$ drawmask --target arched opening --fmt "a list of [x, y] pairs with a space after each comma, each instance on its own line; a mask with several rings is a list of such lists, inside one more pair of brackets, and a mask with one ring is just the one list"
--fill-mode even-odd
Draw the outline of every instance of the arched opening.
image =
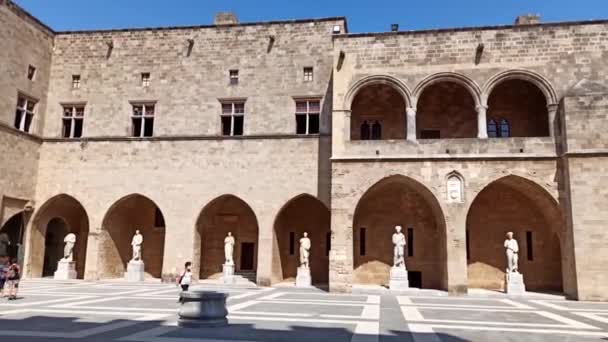
[[[488, 99], [488, 103], [487, 120], [492, 120], [497, 123], [501, 123], [501, 128], [494, 137], [538, 137], [549, 136], [548, 111], [546, 98], [543, 92], [533, 83], [525, 80], [517, 79], [509, 79], [501, 82], [492, 89]], [[508, 129], [503, 129], [503, 122], [510, 127]]]
[[473, 138], [477, 137], [478, 124], [477, 120], [476, 103], [470, 91], [464, 86], [458, 83], [451, 81], [439, 81], [428, 86], [423, 90], [418, 101], [416, 118], [417, 138], [422, 139]]
[[74, 198], [68, 195], [63, 194], [54, 197], [41, 206], [33, 221], [32, 235], [30, 239], [30, 273], [32, 277], [52, 276], [57, 268], [57, 264], [63, 256], [64, 238], [69, 232], [76, 235], [76, 243], [73, 250], [74, 260], [76, 264], [77, 278], [84, 279], [85, 271], [89, 225], [88, 216], [83, 206]]
[[258, 254], [258, 224], [254, 212], [248, 204], [234, 195], [224, 195], [215, 199], [205, 206], [198, 218], [196, 225], [197, 237], [195, 241], [195, 255], [199, 254], [198, 266], [200, 271], [199, 278], [204, 279], [216, 279], [222, 277], [222, 267], [225, 262], [224, 247], [224, 239], [230, 231], [235, 239], [234, 253], [233, 258], [235, 265], [235, 272], [255, 282]]
[[320, 285], [328, 284], [329, 268], [329, 253], [331, 245], [330, 212], [328, 208], [315, 197], [308, 195], [301, 195], [289, 201], [280, 211], [275, 221], [274, 228], [273, 259], [273, 278], [277, 281], [287, 280], [291, 281], [295, 280], [299, 264], [299, 241], [305, 231], [311, 241], [310, 258], [309, 256], [311, 275], [313, 284]]
[[406, 266], [409, 273], [410, 287], [415, 287], [439, 289], [446, 288], [446, 260], [445, 221], [437, 199], [426, 187], [410, 178], [403, 176], [391, 176], [380, 181], [370, 188], [360, 200], [355, 210], [353, 228], [353, 242], [354, 262], [353, 283], [362, 284], [387, 285], [389, 278], [389, 273], [393, 263], [393, 246], [391, 238], [396, 225], [402, 226], [407, 240], [406, 255]]
[[491, 183], [480, 192], [472, 203], [467, 216], [468, 264], [468, 283], [471, 288], [502, 290], [506, 265], [504, 242], [507, 231], [512, 231], [519, 246], [519, 270], [523, 275], [527, 289], [541, 291], [562, 291], [562, 274], [560, 240], [559, 236], [562, 225], [559, 206], [545, 190], [533, 182], [517, 176], [507, 176]]
[[8, 244], [6, 252], [7, 254], [6, 256], [12, 259], [18, 257], [19, 248], [23, 243], [23, 237], [25, 230], [25, 222], [23, 212], [17, 214], [12, 216], [0, 229], [0, 235], [5, 233], [8, 240]]
[[67, 224], [62, 218], [54, 218], [49, 221], [46, 229], [45, 240], [44, 259], [42, 275], [44, 277], [52, 277], [57, 267], [58, 262], [63, 258], [63, 241], [65, 236], [70, 232]]
[[351, 140], [373, 140], [406, 139], [406, 101], [400, 92], [392, 86], [385, 84], [370, 84], [362, 88], [356, 95], [353, 100], [351, 107]]
[[100, 278], [122, 278], [126, 270], [126, 266], [133, 256], [131, 241], [137, 229], [143, 237], [142, 252], [142, 259], [144, 263], [146, 276], [153, 278], [161, 278], [162, 272], [165, 237], [165, 227], [163, 213], [152, 200], [139, 194], [134, 194], [125, 197], [114, 203], [107, 212], [103, 221], [100, 237]]

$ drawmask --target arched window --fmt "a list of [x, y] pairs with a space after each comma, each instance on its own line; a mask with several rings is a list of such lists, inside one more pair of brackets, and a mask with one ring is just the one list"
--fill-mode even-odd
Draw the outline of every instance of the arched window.
[[369, 140], [370, 138], [370, 126], [368, 122], [366, 121], [365, 121], [361, 124], [360, 133], [360, 139], [363, 140]]
[[506, 119], [502, 119], [500, 123], [500, 136], [503, 137], [510, 137], [510, 127], [509, 123]]
[[498, 136], [498, 131], [496, 121], [495, 121], [492, 119], [490, 119], [487, 124], [487, 131], [488, 137], [493, 138], [499, 137]]
[[382, 127], [380, 123], [376, 120], [372, 126], [372, 130], [371, 139], [374, 140], [380, 140], [382, 137]]

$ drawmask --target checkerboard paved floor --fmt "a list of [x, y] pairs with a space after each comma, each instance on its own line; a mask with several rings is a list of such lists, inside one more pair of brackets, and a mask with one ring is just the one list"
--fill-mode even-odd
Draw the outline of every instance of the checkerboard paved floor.
[[229, 326], [218, 328], [186, 329], [176, 327], [179, 290], [175, 286], [157, 283], [132, 284], [121, 282], [56, 281], [43, 279], [22, 281], [21, 299], [14, 301], [0, 300], [0, 339], [8, 341], [149, 341], [153, 342], [236, 341], [297, 341], [366, 342], [409, 341], [421, 342], [454, 341], [608, 341], [608, 303], [571, 302], [556, 297], [542, 296], [508, 297], [500, 294], [447, 297], [434, 292], [414, 291], [401, 295], [379, 292], [346, 295], [325, 293], [319, 290], [304, 290], [289, 288], [253, 288], [201, 285], [200, 288], [229, 293]]

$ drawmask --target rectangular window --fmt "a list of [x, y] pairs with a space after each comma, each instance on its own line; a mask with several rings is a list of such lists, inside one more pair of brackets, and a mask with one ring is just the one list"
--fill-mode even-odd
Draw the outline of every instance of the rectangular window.
[[359, 255], [361, 256], [365, 256], [366, 254], [366, 228], [360, 228], [359, 234], [360, 232], [359, 241]]
[[84, 110], [84, 105], [63, 105], [63, 111], [62, 124], [63, 122], [62, 136], [65, 138], [78, 138], [82, 137], [83, 130]]
[[414, 255], [414, 231], [411, 227], [407, 229], [407, 237], [408, 257], [413, 257]]
[[79, 75], [72, 75], [72, 89], [78, 89], [80, 88], [81, 76]]
[[531, 231], [527, 231], [526, 234], [526, 240], [527, 256], [527, 260], [532, 261], [533, 261], [534, 257], [533, 252], [533, 238], [532, 233]]
[[420, 138], [423, 139], [440, 139], [440, 130], [421, 130], [420, 133]]
[[35, 111], [37, 100], [32, 99], [26, 97], [20, 94], [18, 97], [14, 127], [20, 131], [28, 133], [30, 131], [31, 125]]
[[151, 103], [144, 103], [140, 104], [133, 104], [132, 107], [132, 137], [152, 137], [153, 135], [154, 120], [155, 108], [155, 104]]
[[36, 73], [36, 68], [34, 66], [30, 65], [28, 67], [27, 78], [30, 80], [34, 80]]
[[326, 248], [325, 253], [326, 251], [326, 256], [329, 256], [331, 248], [331, 232], [327, 232], [326, 235]]
[[297, 100], [296, 103], [296, 134], [318, 134], [320, 126], [320, 100]]
[[141, 76], [141, 81], [142, 87], [149, 87], [150, 85], [150, 73], [142, 73]]
[[229, 73], [229, 81], [230, 85], [237, 85], [239, 82], [239, 70], [235, 70], [237, 69], [233, 70], [230, 70]]
[[222, 136], [242, 136], [244, 132], [244, 124], [245, 104], [242, 100], [237, 102], [222, 102], [221, 124]]
[[303, 71], [304, 78], [304, 82], [312, 82], [313, 80], [313, 67], [305, 67]]
[[289, 255], [295, 255], [295, 234], [294, 232], [290, 232], [289, 235]]

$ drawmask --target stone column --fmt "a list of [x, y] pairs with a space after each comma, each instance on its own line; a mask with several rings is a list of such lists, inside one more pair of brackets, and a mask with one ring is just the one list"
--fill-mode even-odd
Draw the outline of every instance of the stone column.
[[[94, 228], [89, 232], [86, 243], [87, 244], [86, 253], [86, 258], [84, 270], [85, 271], [84, 276], [84, 280], [98, 280], [100, 277], [99, 273], [100, 255], [100, 240], [101, 228]], [[81, 243], [85, 243], [83, 240]]]
[[330, 292], [352, 292], [353, 258], [352, 223], [346, 209], [331, 208], [331, 222], [332, 232], [331, 249], [329, 257], [329, 284]]
[[486, 139], [488, 138], [487, 129], [487, 120], [486, 115], [488, 107], [485, 105], [480, 105], [476, 107], [476, 108], [478, 116], [477, 115], [478, 127], [478, 136], [476, 136], [480, 139]]
[[[467, 205], [464, 203], [453, 203], [447, 205], [445, 209], [446, 227], [446, 253], [445, 258], [446, 266], [445, 281], [444, 286], [450, 294], [466, 294], [468, 290], [467, 271], [466, 238], [466, 227]], [[474, 237], [469, 237], [469, 239], [474, 239]]]
[[557, 134], [555, 124], [555, 120], [558, 108], [558, 104], [551, 104], [547, 106], [548, 112], [548, 117], [549, 133], [551, 137], [555, 137]]
[[415, 141], [417, 140], [416, 133], [416, 109], [411, 107], [407, 107], [406, 109], [407, 131], [407, 140], [410, 141]]

